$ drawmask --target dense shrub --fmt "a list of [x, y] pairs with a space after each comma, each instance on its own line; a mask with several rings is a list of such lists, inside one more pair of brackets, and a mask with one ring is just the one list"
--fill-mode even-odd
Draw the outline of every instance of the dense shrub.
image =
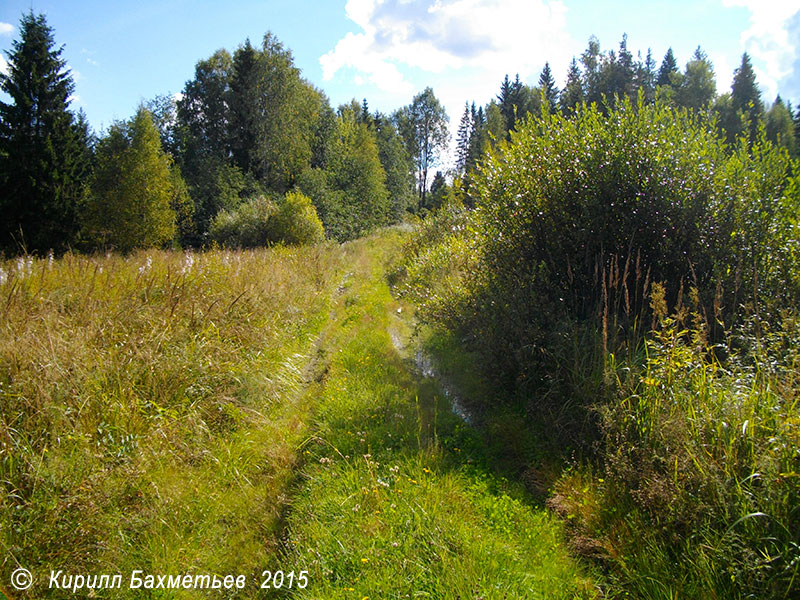
[[571, 119], [549, 114], [529, 120], [486, 157], [470, 188], [473, 212], [450, 205], [424, 223], [407, 249], [403, 280], [429, 323], [455, 331], [478, 353], [486, 376], [503, 390], [486, 401], [502, 398], [526, 414], [525, 436], [540, 438], [579, 460], [557, 487], [550, 504], [567, 518], [575, 551], [612, 561], [612, 575], [635, 597], [789, 597], [798, 586], [800, 518], [800, 442], [797, 409], [798, 328], [793, 313], [800, 295], [799, 180], [797, 167], [783, 150], [762, 140], [730, 147], [714, 134], [714, 125], [681, 110], [625, 102], [605, 116], [593, 107], [580, 107]]
[[232, 248], [249, 248], [269, 245], [275, 243], [283, 243], [291, 245], [319, 243], [324, 240], [324, 230], [310, 199], [301, 193], [292, 191], [277, 203], [272, 199], [262, 196], [244, 203], [232, 211], [221, 211], [212, 222], [209, 234], [212, 241], [222, 246]]
[[[667, 303], [672, 307], [690, 284], [699, 290], [701, 311], [723, 323], [734, 323], [745, 305], [789, 306], [798, 295], [796, 235], [792, 231], [797, 219], [797, 187], [786, 182], [792, 163], [785, 152], [764, 141], [749, 153], [746, 145], [730, 150], [716, 136], [711, 125], [688, 113], [659, 106], [623, 104], [606, 118], [593, 107], [579, 109], [573, 119], [547, 114], [521, 125], [509, 143], [487, 157], [471, 189], [478, 207], [474, 218], [474, 248], [477, 264], [466, 279], [473, 304], [460, 308], [461, 322], [453, 324], [469, 332], [485, 348], [489, 363], [511, 377], [520, 377], [548, 344], [559, 322], [604, 318], [604, 338], [614, 337], [614, 326], [640, 326], [648, 311], [648, 285], [662, 281], [667, 291]], [[712, 318], [713, 336], [723, 335]]]
[[270, 220], [269, 225], [270, 236], [273, 241], [282, 242], [290, 245], [311, 244], [322, 242], [325, 238], [323, 226], [310, 199], [301, 193], [294, 191], [287, 193], [277, 211]]
[[264, 196], [259, 197], [243, 203], [233, 211], [221, 210], [213, 219], [209, 231], [209, 238], [221, 246], [232, 248], [249, 248], [267, 245], [270, 240], [270, 220], [277, 211], [276, 202]]

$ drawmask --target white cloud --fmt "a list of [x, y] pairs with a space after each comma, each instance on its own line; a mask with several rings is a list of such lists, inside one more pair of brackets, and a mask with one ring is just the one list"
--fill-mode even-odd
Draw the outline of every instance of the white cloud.
[[11, 35], [15, 29], [13, 25], [7, 23], [1, 22], [0, 23], [0, 35]]
[[800, 50], [796, 36], [790, 33], [792, 17], [800, 14], [797, 0], [722, 0], [725, 7], [743, 7], [750, 12], [750, 27], [741, 34], [740, 42], [743, 49], [752, 56], [758, 83], [767, 92], [766, 102], [770, 103], [779, 90], [779, 84], [793, 75], [795, 58]]
[[398, 106], [410, 102], [412, 94], [430, 85], [450, 116], [451, 137], [455, 134], [466, 102], [475, 100], [480, 106], [496, 95], [506, 73], [512, 78], [518, 73], [526, 84], [535, 85], [546, 60], [556, 75], [566, 73], [575, 45], [566, 31], [566, 8], [562, 0], [347, 0], [346, 15], [363, 31], [345, 35], [332, 50], [320, 58], [324, 80], [346, 77], [349, 83], [357, 86], [371, 84], [378, 88], [380, 96]]
[[8, 64], [2, 54], [1, 52], [0, 55], [0, 72], [4, 75], [8, 75], [9, 73], [9, 68]]
[[497, 87], [505, 74], [537, 75], [546, 60], [565, 69], [569, 58], [570, 40], [566, 32], [566, 8], [560, 0], [348, 0], [346, 7], [347, 16], [363, 29], [362, 33], [349, 33], [337, 43], [336, 47], [320, 59], [324, 80], [331, 80], [340, 70], [351, 69], [365, 76], [370, 82], [386, 92], [408, 94], [414, 89], [401, 71], [401, 67], [417, 69], [428, 74], [441, 75], [464, 69], [474, 72], [478, 80], [491, 79], [493, 87]]

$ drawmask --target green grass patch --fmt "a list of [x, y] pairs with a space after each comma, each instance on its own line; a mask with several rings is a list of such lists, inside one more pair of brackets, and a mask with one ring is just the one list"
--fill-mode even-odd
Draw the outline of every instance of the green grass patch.
[[439, 385], [414, 373], [408, 352], [398, 351], [397, 308], [403, 308], [391, 295], [384, 278], [384, 265], [398, 246], [383, 239], [372, 241], [373, 246], [354, 267], [354, 281], [337, 303], [333, 328], [329, 334], [330, 360], [324, 385], [320, 385], [321, 401], [314, 432], [304, 445], [301, 482], [291, 503], [286, 560], [296, 570], [308, 570], [309, 587], [295, 592], [302, 598], [566, 598], [598, 596], [593, 580], [571, 559], [561, 543], [559, 523], [544, 510], [533, 508], [522, 487], [498, 476], [489, 466], [480, 438], [453, 413]]

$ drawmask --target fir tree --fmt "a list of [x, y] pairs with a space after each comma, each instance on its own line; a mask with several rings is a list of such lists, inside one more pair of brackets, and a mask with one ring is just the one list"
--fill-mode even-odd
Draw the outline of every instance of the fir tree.
[[572, 112], [578, 104], [582, 102], [584, 98], [583, 88], [581, 82], [581, 74], [576, 60], [573, 56], [567, 75], [565, 86], [561, 93], [559, 101], [560, 107], [563, 114], [567, 114]]
[[459, 173], [465, 172], [469, 151], [470, 140], [473, 133], [474, 124], [473, 120], [474, 108], [474, 103], [471, 113], [469, 103], [465, 103], [465, 108], [459, 126], [457, 135], [456, 168]]
[[672, 78], [673, 74], [678, 73], [677, 61], [674, 55], [672, 48], [670, 47], [666, 53], [660, 67], [656, 80], [656, 86], [661, 86], [665, 85], [670, 86], [672, 85]]
[[600, 103], [602, 100], [602, 94], [599, 83], [599, 70], [600, 48], [599, 40], [595, 36], [591, 36], [586, 50], [581, 56], [581, 62], [583, 66], [583, 79], [582, 86], [587, 103]]
[[14, 42], [8, 56], [8, 75], [0, 74], [0, 89], [11, 98], [11, 103], [0, 102], [0, 211], [4, 217], [0, 220], [0, 247], [17, 250], [40, 251], [64, 249], [74, 242], [79, 229], [78, 207], [84, 196], [90, 165], [88, 125], [83, 117], [76, 119], [68, 109], [75, 85], [62, 57], [64, 48], [55, 48], [53, 32], [43, 15], [35, 15], [31, 12], [23, 16], [20, 23], [20, 40]]
[[548, 102], [551, 113], [556, 111], [556, 102], [558, 98], [559, 91], [555, 84], [549, 64], [547, 61], [540, 75], [538, 82], [545, 99]]
[[652, 56], [652, 52], [649, 47], [644, 61], [641, 60], [641, 55], [639, 55], [635, 71], [634, 86], [635, 91], [641, 90], [645, 102], [652, 103], [655, 99], [656, 63]]
[[735, 70], [731, 90], [731, 98], [733, 109], [745, 115], [749, 123], [749, 133], [751, 142], [755, 140], [760, 122], [763, 117], [764, 109], [756, 82], [755, 74], [748, 53], [743, 53], [740, 67]]

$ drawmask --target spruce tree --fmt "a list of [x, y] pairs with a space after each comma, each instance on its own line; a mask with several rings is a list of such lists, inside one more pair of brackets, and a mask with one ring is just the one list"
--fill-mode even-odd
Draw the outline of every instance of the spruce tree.
[[602, 100], [602, 93], [600, 89], [599, 74], [600, 45], [599, 41], [594, 35], [589, 38], [587, 49], [581, 56], [581, 63], [583, 66], [583, 77], [582, 86], [587, 103], [600, 103]]
[[64, 48], [55, 48], [53, 31], [47, 24], [44, 16], [30, 12], [22, 17], [20, 24], [20, 40], [14, 42], [8, 56], [8, 75], [0, 74], [0, 89], [11, 98], [11, 103], [0, 102], [0, 214], [0, 246], [9, 250], [43, 251], [64, 249], [75, 241], [79, 228], [78, 207], [84, 195], [90, 167], [89, 134], [85, 119], [76, 119], [68, 109], [75, 85], [62, 57]]
[[469, 172], [474, 169], [483, 152], [485, 137], [486, 139], [486, 122], [483, 107], [476, 108], [474, 101], [470, 108], [470, 114], [473, 126], [469, 141], [467, 157], [465, 163], [465, 171]]
[[666, 53], [660, 67], [656, 80], [656, 86], [661, 86], [663, 85], [672, 86], [672, 77], [674, 73], [678, 73], [677, 61], [674, 55], [672, 48], [670, 47]]
[[562, 113], [566, 115], [572, 112], [579, 103], [583, 101], [584, 95], [581, 80], [581, 74], [576, 60], [573, 56], [567, 75], [565, 86], [560, 95], [559, 103]]
[[555, 82], [548, 62], [546, 62], [538, 81], [540, 87], [549, 106], [550, 112], [553, 113], [556, 111], [556, 103], [559, 91], [555, 84]]
[[505, 122], [505, 132], [512, 129], [516, 119], [516, 114], [514, 102], [514, 96], [512, 84], [509, 77], [507, 73], [501, 85], [501, 89], [497, 97], [499, 108]]
[[656, 73], [655, 69], [656, 65], [655, 61], [652, 56], [652, 52], [649, 47], [644, 61], [642, 61], [640, 55], [635, 68], [634, 89], [634, 93], [641, 90], [645, 102], [652, 103], [655, 99], [655, 85]]
[[466, 165], [469, 152], [469, 145], [473, 130], [474, 125], [473, 121], [474, 105], [471, 113], [469, 104], [467, 101], [459, 126], [457, 136], [456, 163], [456, 168], [459, 173], [464, 173], [466, 169]]
[[742, 56], [741, 66], [735, 70], [731, 90], [731, 102], [734, 110], [745, 115], [749, 123], [749, 134], [751, 143], [755, 140], [760, 122], [764, 114], [764, 108], [756, 82], [755, 74], [749, 56], [746, 52]]

